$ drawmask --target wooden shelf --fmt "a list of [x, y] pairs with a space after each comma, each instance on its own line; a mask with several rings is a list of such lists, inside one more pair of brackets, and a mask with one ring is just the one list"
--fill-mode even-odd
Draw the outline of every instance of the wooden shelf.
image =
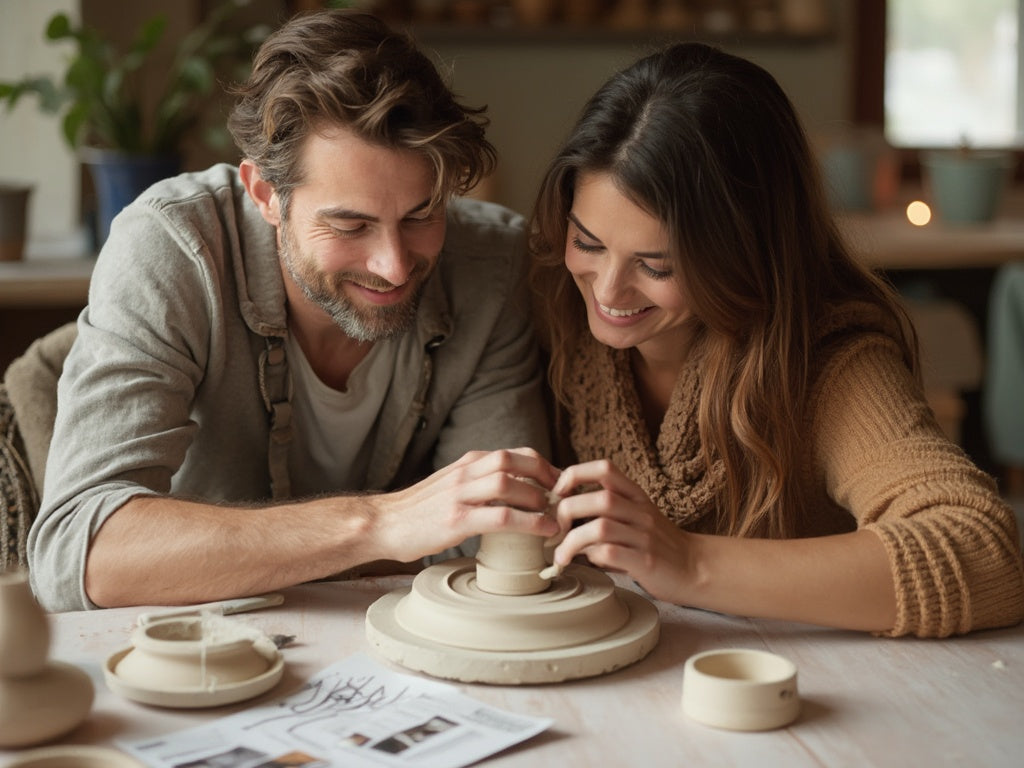
[[1007, 191], [997, 216], [990, 222], [966, 225], [945, 224], [936, 212], [934, 219], [925, 226], [915, 226], [906, 219], [904, 208], [910, 200], [930, 200], [928, 193], [918, 186], [909, 186], [900, 190], [892, 204], [882, 212], [842, 212], [837, 215], [837, 223], [856, 255], [868, 266], [885, 271], [904, 270], [926, 270], [931, 271], [985, 269], [992, 270], [1003, 264], [1024, 259], [1024, 190], [1012, 188]]
[[[589, 10], [573, 9], [567, 0], [548, 0], [546, 10], [535, 3], [521, 3], [517, 0], [364, 0], [364, 6], [394, 27], [408, 29], [419, 42], [430, 44], [488, 44], [514, 46], [549, 44], [603, 45], [616, 44], [657, 44], [681, 39], [715, 44], [784, 46], [821, 44], [836, 40], [836, 15], [827, 0], [820, 0], [821, 8], [810, 7], [787, 13], [784, 0], [752, 0], [714, 4], [679, 2], [675, 10], [640, 0], [595, 0]], [[328, 6], [327, 0], [287, 0], [290, 12], [308, 11]]]
[[13, 308], [76, 307], [84, 306], [87, 300], [89, 282], [95, 260], [87, 257], [67, 258], [42, 258], [0, 263], [0, 308]]
[[666, 29], [655, 27], [620, 29], [597, 26], [554, 24], [539, 26], [509, 25], [503, 26], [448, 23], [444, 24], [421, 24], [409, 23], [403, 25], [420, 44], [438, 44], [523, 46], [538, 45], [602, 45], [661, 44], [673, 41], [696, 41], [719, 45], [784, 46], [808, 46], [834, 42], [835, 30], [829, 30], [814, 34], [762, 33], [744, 29], [719, 33], [695, 28]]

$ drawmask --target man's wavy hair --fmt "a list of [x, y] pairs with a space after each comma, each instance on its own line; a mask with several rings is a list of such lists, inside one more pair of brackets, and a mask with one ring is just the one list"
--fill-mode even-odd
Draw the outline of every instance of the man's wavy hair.
[[473, 109], [459, 104], [432, 62], [419, 50], [409, 35], [395, 31], [369, 13], [337, 9], [298, 14], [265, 40], [255, 57], [250, 78], [234, 90], [238, 99], [227, 124], [241, 152], [256, 164], [263, 179], [274, 187], [286, 210], [291, 191], [303, 182], [304, 169], [300, 161], [303, 142], [314, 131], [341, 125], [365, 140], [386, 147], [413, 151], [427, 158], [435, 174], [432, 203], [438, 204], [453, 194], [463, 194], [494, 169], [497, 154], [483, 134], [489, 121], [482, 115], [486, 108]]

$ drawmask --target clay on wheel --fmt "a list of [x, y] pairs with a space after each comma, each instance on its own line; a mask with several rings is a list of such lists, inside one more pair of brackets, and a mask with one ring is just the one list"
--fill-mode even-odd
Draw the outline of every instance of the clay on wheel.
[[656, 607], [636, 593], [616, 587], [607, 575], [593, 568], [571, 565], [551, 580], [538, 575], [546, 565], [541, 537], [515, 534], [485, 534], [477, 559], [457, 559], [431, 566], [417, 575], [410, 587], [387, 594], [368, 608], [366, 629], [368, 640], [382, 656], [406, 667], [447, 679], [506, 684], [545, 683], [604, 674], [628, 665], [644, 657], [656, 645], [660, 628]]

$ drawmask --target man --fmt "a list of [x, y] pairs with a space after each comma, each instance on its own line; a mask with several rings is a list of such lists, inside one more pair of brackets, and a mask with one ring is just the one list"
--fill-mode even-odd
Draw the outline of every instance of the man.
[[366, 13], [329, 11], [296, 17], [262, 45], [229, 124], [244, 157], [238, 169], [224, 165], [157, 184], [119, 216], [96, 264], [88, 301], [59, 384], [57, 417], [46, 472], [43, 502], [28, 542], [33, 591], [50, 611], [139, 604], [178, 604], [253, 594], [334, 575], [377, 561], [409, 563], [451, 549], [475, 534], [501, 529], [552, 536], [558, 526], [543, 514], [545, 492], [523, 478], [553, 484], [535, 450], [547, 448], [537, 362], [522, 286], [524, 245], [521, 218], [496, 206], [451, 197], [470, 188], [494, 163], [479, 114], [456, 103], [430, 62], [409, 41]]

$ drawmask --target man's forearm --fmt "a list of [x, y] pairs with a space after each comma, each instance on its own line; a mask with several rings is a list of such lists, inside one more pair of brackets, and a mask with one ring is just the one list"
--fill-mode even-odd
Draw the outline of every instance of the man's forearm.
[[324, 577], [383, 556], [370, 543], [373, 516], [367, 496], [326, 498], [258, 508], [227, 507], [160, 497], [141, 497], [131, 500], [109, 518], [92, 541], [87, 559], [85, 585], [90, 600], [102, 607], [148, 604], [178, 604], [208, 601], [264, 592]]
[[161, 497], [134, 497], [110, 516], [93, 538], [86, 564], [85, 589], [90, 601], [101, 606], [192, 603], [255, 594], [329, 576], [368, 562], [389, 560], [407, 563], [459, 544], [471, 536], [499, 530], [548, 537], [558, 533], [558, 523], [545, 513], [548, 489], [557, 477], [557, 470], [533, 450], [519, 449], [487, 452], [473, 452], [406, 489], [389, 493], [330, 497], [266, 507], [244, 508], [211, 505]]

